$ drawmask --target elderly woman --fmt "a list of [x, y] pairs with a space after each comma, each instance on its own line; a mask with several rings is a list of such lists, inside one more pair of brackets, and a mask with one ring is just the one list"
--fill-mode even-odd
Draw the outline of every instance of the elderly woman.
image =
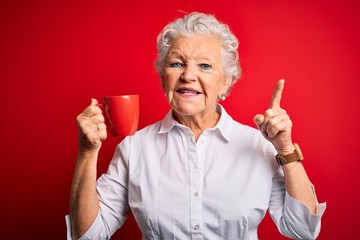
[[70, 217], [67, 216], [68, 238], [95, 239], [108, 239], [126, 220], [128, 213], [132, 211], [145, 239], [257, 239], [257, 229], [267, 210], [282, 234], [291, 238], [314, 239], [319, 235], [321, 217], [325, 209], [325, 204], [318, 204], [314, 190], [301, 162], [302, 156], [298, 145], [292, 143], [291, 134], [292, 123], [286, 112], [280, 106], [280, 100], [284, 85], [283, 79], [277, 83], [269, 110], [255, 116], [254, 120], [260, 131], [234, 121], [218, 102], [226, 97], [241, 74], [237, 50], [238, 41], [226, 25], [219, 22], [212, 16], [199, 13], [192, 13], [167, 25], [158, 37], [158, 57], [156, 65], [164, 91], [171, 109], [163, 120], [151, 125], [124, 139], [117, 147], [107, 172], [96, 181], [96, 168], [98, 155], [102, 142], [107, 136], [104, 119], [95, 99], [77, 118], [79, 129], [79, 153], [71, 193]]

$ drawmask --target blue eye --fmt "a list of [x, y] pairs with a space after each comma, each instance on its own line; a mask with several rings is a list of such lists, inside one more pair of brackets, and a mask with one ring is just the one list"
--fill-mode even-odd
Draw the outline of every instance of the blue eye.
[[171, 63], [170, 66], [172, 68], [180, 68], [184, 65], [178, 62], [174, 62], [176, 63]]
[[204, 70], [210, 70], [212, 67], [208, 64], [200, 64], [200, 67]]

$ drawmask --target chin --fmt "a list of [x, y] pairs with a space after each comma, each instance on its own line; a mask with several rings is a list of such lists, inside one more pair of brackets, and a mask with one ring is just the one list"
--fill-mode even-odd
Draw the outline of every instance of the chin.
[[172, 108], [175, 112], [177, 115], [184, 116], [191, 116], [196, 114], [197, 113], [196, 109], [193, 108], [195, 107], [186, 106], [186, 107], [184, 106], [180, 106], [182, 107], [176, 106], [178, 107], [172, 107]]

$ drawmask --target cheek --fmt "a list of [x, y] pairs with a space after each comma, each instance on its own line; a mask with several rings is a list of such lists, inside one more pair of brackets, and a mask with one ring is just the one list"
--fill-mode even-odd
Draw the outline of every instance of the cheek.
[[161, 79], [161, 84], [163, 91], [166, 91], [166, 84], [164, 80], [165, 79]]
[[207, 96], [212, 97], [216, 96], [216, 97], [221, 93], [223, 88], [224, 88], [224, 85], [218, 82], [213, 82], [213, 84], [210, 83], [206, 85], [203, 85], [204, 91], [205, 91]]
[[171, 80], [171, 76], [168, 74], [164, 73], [163, 77], [162, 78], [162, 86], [164, 90], [168, 90], [171, 89], [174, 81]]
[[161, 82], [162, 87], [165, 92], [169, 89], [169, 84], [170, 82], [168, 77], [167, 76], [163, 76]]
[[172, 89], [171, 84], [170, 86], [169, 82], [165, 81], [163, 81], [162, 86], [165, 93], [167, 93], [171, 91]]

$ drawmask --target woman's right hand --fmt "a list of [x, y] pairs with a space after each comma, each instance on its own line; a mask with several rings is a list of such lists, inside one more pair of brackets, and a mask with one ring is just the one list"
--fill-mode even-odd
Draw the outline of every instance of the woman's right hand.
[[98, 151], [100, 148], [103, 140], [107, 139], [107, 132], [104, 117], [101, 110], [97, 105], [98, 103], [96, 99], [91, 99], [91, 104], [86, 108], [85, 108], [83, 112], [78, 115], [76, 119], [78, 127], [79, 147], [81, 151]]

